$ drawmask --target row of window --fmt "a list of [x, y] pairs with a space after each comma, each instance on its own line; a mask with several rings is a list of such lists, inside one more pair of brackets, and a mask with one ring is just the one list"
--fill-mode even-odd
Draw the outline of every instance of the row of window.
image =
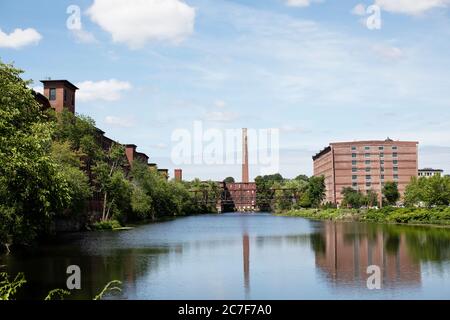
[[[367, 175], [365, 176], [366, 180], [372, 180], [372, 176], [371, 175]], [[352, 180], [357, 180], [358, 176], [356, 175], [352, 175]], [[394, 179], [398, 179], [399, 178], [398, 174], [395, 174], [393, 175]], [[381, 175], [380, 177], [382, 181], [383, 180], [385, 179], [385, 175]]]
[[[397, 152], [393, 152], [392, 155], [393, 158], [398, 158], [398, 154]], [[369, 158], [371, 157], [371, 153], [365, 153], [364, 156], [365, 158]], [[379, 156], [380, 158], [384, 158], [385, 154], [384, 153], [380, 153]], [[357, 153], [352, 153], [352, 158], [356, 158], [357, 157]]]
[[[365, 172], [371, 172], [372, 168], [368, 167], [366, 169], [365, 167]], [[353, 173], [358, 172], [358, 169], [355, 167], [353, 167], [352, 170]], [[393, 171], [396, 172], [400, 171], [399, 170], [399, 168], [397, 167], [393, 167]], [[383, 167], [381, 167], [380, 170], [381, 172], [385, 172], [385, 168]]]
[[[369, 165], [373, 162], [370, 160], [365, 160], [365, 164], [368, 165]], [[398, 160], [395, 159], [392, 161], [394, 165], [397, 165], [398, 164]], [[357, 165], [357, 160], [352, 160], [352, 164], [353, 166]], [[385, 164], [385, 160], [380, 160], [380, 164], [383, 165]]]
[[[378, 150], [383, 151], [381, 150], [385, 150], [385, 147], [384, 146], [380, 146], [379, 145]], [[371, 147], [370, 146], [366, 146], [365, 145], [364, 150], [371, 150]], [[352, 146], [351, 149], [353, 151], [357, 150], [357, 147], [356, 146]], [[398, 150], [398, 147], [396, 146], [392, 146], [392, 150]]]
[[[358, 183], [357, 182], [353, 182], [352, 185], [353, 188], [357, 188], [358, 187]], [[372, 187], [372, 183], [370, 182], [366, 182], [365, 184], [368, 188]], [[383, 186], [386, 184], [383, 182], [380, 184]]]

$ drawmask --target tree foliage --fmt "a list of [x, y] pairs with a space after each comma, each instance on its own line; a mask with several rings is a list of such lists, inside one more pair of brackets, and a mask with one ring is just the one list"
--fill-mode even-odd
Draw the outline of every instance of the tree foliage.
[[400, 193], [398, 189], [398, 185], [397, 182], [388, 181], [385, 184], [382, 191], [384, 198], [389, 205], [395, 205], [400, 198]]
[[53, 216], [68, 207], [71, 199], [69, 185], [57, 164], [51, 156], [52, 138], [55, 128], [54, 124], [46, 113], [42, 111], [29, 88], [30, 82], [25, 81], [20, 78], [22, 71], [0, 62], [0, 220], [3, 225], [0, 229], [0, 242], [28, 243], [42, 233], [46, 231]]

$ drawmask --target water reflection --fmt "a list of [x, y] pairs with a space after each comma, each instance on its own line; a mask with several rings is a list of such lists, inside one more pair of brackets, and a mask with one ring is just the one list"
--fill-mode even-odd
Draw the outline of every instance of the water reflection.
[[430, 261], [443, 263], [450, 258], [450, 230], [419, 227], [370, 224], [356, 223], [341, 223], [325, 222], [322, 226], [322, 230], [311, 235], [311, 246], [315, 253], [315, 261], [317, 268], [323, 272], [331, 284], [339, 286], [365, 286], [368, 277], [367, 266], [376, 265], [381, 268], [383, 287], [420, 287], [422, 282], [421, 269], [421, 262]]
[[[67, 265], [80, 265], [82, 272], [82, 291], [73, 291], [71, 299], [91, 299], [110, 281], [115, 279], [123, 281], [122, 293], [107, 296], [111, 299], [316, 299], [392, 297], [391, 293], [396, 291], [396, 297], [423, 298], [439, 298], [448, 297], [450, 293], [450, 229], [356, 223], [340, 223], [313, 221], [267, 215], [232, 215], [190, 216], [163, 223], [143, 226], [124, 233], [110, 232], [79, 234], [65, 237], [56, 245], [42, 246], [26, 253], [15, 253], [9, 256], [0, 256], [0, 265], [7, 265], [2, 270], [14, 275], [18, 272], [25, 272], [28, 282], [17, 298], [43, 299], [50, 290], [65, 287], [67, 277], [66, 272]], [[382, 290], [375, 293], [366, 289], [367, 269], [371, 265], [379, 265], [382, 273]]]
[[246, 292], [246, 296], [248, 296], [250, 291], [250, 242], [248, 234], [244, 234], [242, 239], [243, 245], [243, 260], [244, 280], [244, 287]]

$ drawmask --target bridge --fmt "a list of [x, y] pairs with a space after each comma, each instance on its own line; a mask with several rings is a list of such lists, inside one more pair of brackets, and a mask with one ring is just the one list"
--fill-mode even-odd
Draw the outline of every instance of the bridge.
[[233, 183], [217, 182], [219, 187], [216, 195], [212, 197], [204, 190], [191, 190], [191, 191], [199, 204], [208, 205], [215, 205], [219, 212], [246, 211], [253, 211], [266, 210], [273, 205], [277, 191], [284, 191], [280, 196], [279, 192], [276, 198], [281, 201], [289, 201], [294, 203], [299, 200], [298, 190], [287, 188], [270, 188], [269, 192], [260, 193], [259, 194], [255, 183]]

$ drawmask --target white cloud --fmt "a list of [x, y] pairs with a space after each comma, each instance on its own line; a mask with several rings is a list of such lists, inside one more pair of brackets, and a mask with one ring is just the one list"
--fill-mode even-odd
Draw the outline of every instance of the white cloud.
[[305, 7], [309, 6], [312, 2], [320, 2], [323, 0], [287, 0], [286, 3], [286, 5], [294, 7]]
[[93, 5], [89, 8], [87, 12], [93, 22], [97, 23], [100, 27], [111, 34], [114, 42], [127, 44], [129, 47], [134, 49], [142, 47], [147, 43], [153, 41], [168, 41], [176, 43], [180, 42], [193, 33], [195, 20], [195, 9], [180, 0], [94, 0]]
[[0, 29], [0, 47], [6, 48], [19, 49], [26, 46], [38, 44], [42, 38], [41, 34], [32, 28], [23, 29], [17, 28], [13, 32], [9, 34], [5, 33]]
[[135, 122], [134, 118], [129, 118], [131, 117], [126, 118], [113, 116], [107, 116], [105, 119], [105, 123], [106, 123], [113, 126], [128, 128], [133, 126], [135, 123]]
[[88, 44], [92, 43], [96, 43], [97, 41], [94, 35], [91, 33], [83, 29], [73, 29], [72, 31], [72, 35], [76, 38], [74, 39], [79, 43], [84, 43]]
[[90, 81], [86, 81], [75, 84], [80, 89], [77, 95], [78, 100], [86, 102], [89, 101], [101, 100], [106, 101], [116, 101], [120, 99], [123, 91], [131, 90], [132, 86], [129, 82], [119, 81], [115, 79], [108, 80], [104, 80], [96, 82]]
[[362, 16], [364, 16], [366, 13], [366, 9], [364, 5], [360, 3], [361, 4], [357, 4], [352, 10], [351, 13], [355, 15]]
[[238, 117], [238, 115], [237, 114], [233, 112], [219, 111], [212, 111], [214, 112], [210, 112], [206, 113], [205, 118], [207, 121], [218, 122], [228, 122], [236, 120]]
[[373, 45], [372, 48], [376, 54], [383, 58], [383, 59], [390, 60], [398, 60], [404, 57], [404, 53], [403, 52], [400, 48], [388, 45]]
[[44, 90], [42, 86], [35, 86], [37, 87], [32, 87], [31, 89], [38, 93], [39, 93], [43, 94], [44, 92]]
[[449, 6], [450, 0], [376, 0], [375, 4], [379, 6], [383, 9], [389, 12], [396, 13], [411, 15], [419, 15], [424, 13], [432, 9], [437, 8], [443, 8]]

